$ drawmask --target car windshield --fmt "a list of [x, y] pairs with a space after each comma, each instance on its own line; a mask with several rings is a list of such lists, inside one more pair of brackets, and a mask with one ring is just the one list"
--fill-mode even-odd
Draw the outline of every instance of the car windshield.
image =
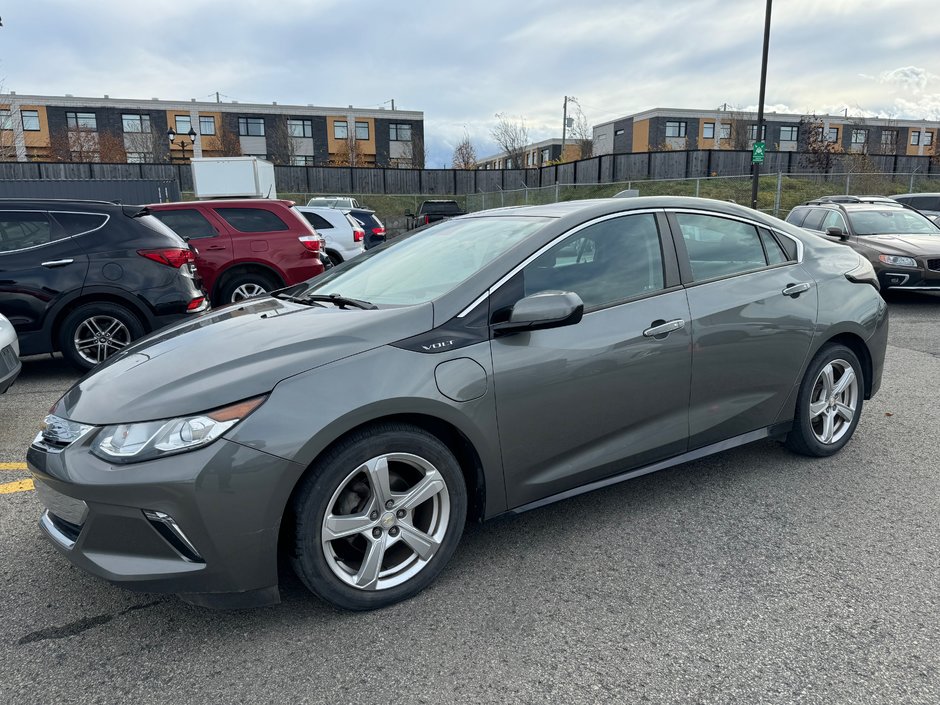
[[940, 228], [923, 215], [906, 209], [868, 210], [856, 212], [849, 212], [848, 216], [853, 229], [857, 235], [905, 234], [920, 234], [940, 236]]
[[544, 226], [550, 219], [534, 217], [480, 217], [443, 222], [366, 256], [360, 256], [341, 268], [316, 278], [305, 294], [334, 294], [382, 305], [414, 305], [431, 301], [452, 290], [473, 276], [489, 263]]

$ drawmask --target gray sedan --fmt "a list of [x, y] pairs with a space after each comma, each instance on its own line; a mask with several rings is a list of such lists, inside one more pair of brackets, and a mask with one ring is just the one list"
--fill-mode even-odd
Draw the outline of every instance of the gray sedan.
[[278, 601], [278, 547], [311, 591], [343, 609], [373, 609], [406, 599], [430, 584], [452, 556], [466, 522], [517, 513], [756, 440], [777, 437], [798, 453], [823, 458], [839, 451], [855, 432], [864, 404], [880, 387], [889, 319], [871, 265], [854, 251], [749, 209], [711, 200], [636, 197], [495, 210], [452, 219], [371, 251], [305, 284], [231, 305], [153, 335], [117, 354], [69, 390], [48, 415], [27, 456], [45, 510], [39, 522], [55, 546], [77, 566], [106, 579], [138, 590], [175, 592], [194, 603], [221, 608], [266, 604]]
[[18, 336], [11, 322], [0, 313], [0, 393], [5, 393], [18, 376], [22, 366], [19, 357]]

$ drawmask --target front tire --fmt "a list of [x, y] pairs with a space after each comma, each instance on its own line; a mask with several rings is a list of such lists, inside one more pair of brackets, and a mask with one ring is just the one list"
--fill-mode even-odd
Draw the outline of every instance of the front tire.
[[67, 360], [74, 366], [83, 371], [89, 370], [145, 334], [143, 325], [131, 311], [118, 304], [107, 302], [96, 302], [79, 306], [65, 317], [61, 325], [58, 338], [59, 348]]
[[294, 536], [291, 559], [295, 571], [308, 589], [337, 607], [352, 610], [375, 610], [409, 598], [427, 587], [441, 571], [454, 552], [466, 520], [467, 495], [463, 474], [453, 454], [439, 439], [419, 428], [404, 424], [382, 424], [353, 434], [317, 460], [293, 498]]
[[786, 444], [793, 451], [803, 455], [818, 457], [830, 456], [842, 449], [852, 437], [861, 415], [864, 399], [864, 376], [860, 362], [854, 352], [844, 345], [832, 344], [823, 347], [811, 361], [800, 387], [792, 429], [787, 437]]
[[218, 305], [238, 302], [246, 299], [264, 295], [279, 288], [279, 284], [269, 275], [251, 272], [245, 272], [231, 277], [221, 288], [218, 295]]

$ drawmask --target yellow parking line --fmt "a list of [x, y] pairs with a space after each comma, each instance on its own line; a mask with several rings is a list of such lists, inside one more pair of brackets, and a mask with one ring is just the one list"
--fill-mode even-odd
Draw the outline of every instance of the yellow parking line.
[[7, 471], [24, 471], [28, 469], [26, 463], [18, 462], [0, 462], [0, 471], [6, 470]]
[[0, 484], [0, 495], [5, 494], [9, 494], [34, 490], [34, 483], [32, 479], [27, 479], [8, 483]]

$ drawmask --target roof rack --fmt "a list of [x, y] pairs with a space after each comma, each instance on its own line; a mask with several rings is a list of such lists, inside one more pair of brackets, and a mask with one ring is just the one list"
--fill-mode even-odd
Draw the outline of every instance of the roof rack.
[[808, 201], [803, 205], [836, 204], [845, 204], [849, 203], [856, 204], [862, 203], [871, 204], [900, 204], [889, 197], [872, 195], [868, 196], [840, 195], [834, 195], [832, 196], [824, 196]]

